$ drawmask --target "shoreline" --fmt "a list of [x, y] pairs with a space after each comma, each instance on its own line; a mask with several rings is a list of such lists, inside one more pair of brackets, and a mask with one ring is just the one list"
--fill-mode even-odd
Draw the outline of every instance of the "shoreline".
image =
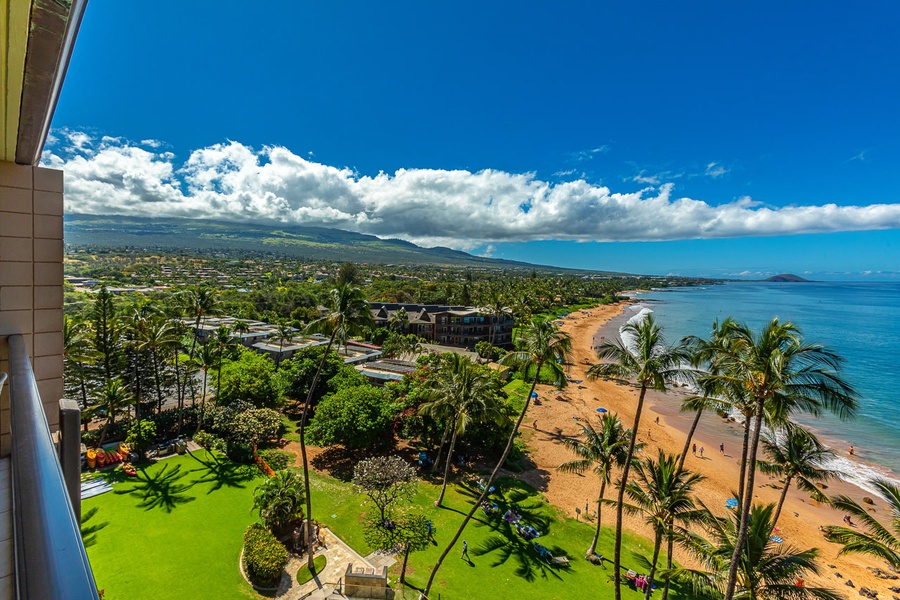
[[[572, 337], [573, 350], [569, 376], [581, 384], [571, 384], [560, 393], [550, 386], [538, 386], [541, 403], [529, 411], [536, 426], [522, 425], [536, 467], [521, 476], [542, 491], [550, 502], [574, 517], [585, 503], [595, 504], [599, 485], [590, 474], [582, 476], [557, 472], [556, 467], [574, 457], [564, 448], [561, 439], [580, 435], [580, 427], [573, 417], [595, 420], [597, 407], [603, 407], [618, 414], [627, 427], [632, 423], [637, 395], [636, 388], [605, 381], [586, 381], [585, 374], [588, 367], [596, 362], [594, 348], [601, 338], [617, 337], [620, 324], [638, 312], [631, 308], [637, 301], [630, 301], [578, 311], [563, 317], [561, 329]], [[882, 593], [896, 583], [874, 577], [867, 567], [885, 567], [880, 561], [859, 555], [836, 556], [841, 546], [824, 541], [818, 525], [841, 524], [841, 513], [825, 505], [818, 505], [791, 485], [778, 526], [778, 535], [789, 545], [799, 548], [819, 548], [820, 574], [807, 579], [840, 591], [847, 579], [852, 579], [857, 588], [864, 585]], [[698, 488], [697, 498], [716, 512], [737, 486], [742, 432], [740, 424], [728, 421], [714, 414], [703, 414], [694, 437], [697, 447], [705, 449], [703, 458], [689, 454], [685, 465], [706, 478]], [[659, 447], [668, 453], [681, 454], [694, 414], [679, 412], [680, 401], [691, 394], [685, 389], [677, 388], [665, 394], [648, 390], [639, 436], [648, 444], [646, 453], [654, 455]], [[758, 472], [753, 501], [777, 502], [781, 489], [773, 478]], [[828, 495], [844, 494], [860, 502], [863, 496], [874, 495], [850, 482], [837, 479], [828, 482]], [[651, 532], [639, 517], [625, 517], [624, 527], [647, 537]], [[883, 501], [876, 496], [875, 516], [888, 517]], [[614, 517], [611, 509], [603, 512], [604, 524], [611, 525]], [[689, 563], [683, 552], [676, 551], [676, 560]], [[834, 574], [835, 570], [843, 574], [840, 580]], [[720, 453], [720, 444], [724, 444], [724, 453]]]

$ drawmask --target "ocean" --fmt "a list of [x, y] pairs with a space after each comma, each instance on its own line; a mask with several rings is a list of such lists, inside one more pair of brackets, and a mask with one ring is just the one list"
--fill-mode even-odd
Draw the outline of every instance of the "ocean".
[[[844, 479], [871, 490], [866, 480], [874, 476], [900, 481], [900, 333], [900, 283], [785, 283], [738, 282], [716, 285], [655, 291], [638, 294], [631, 310], [636, 313], [645, 308], [652, 310], [670, 344], [687, 335], [708, 337], [714, 320], [731, 316], [757, 330], [774, 317], [797, 324], [807, 341], [823, 344], [844, 357], [844, 375], [859, 392], [859, 410], [855, 419], [843, 421], [829, 414], [814, 419], [811, 415], [798, 415], [796, 420], [816, 432], [820, 439], [834, 450], [838, 457], [830, 467], [841, 471]], [[854, 457], [850, 458], [847, 451], [850, 445], [854, 446]]]

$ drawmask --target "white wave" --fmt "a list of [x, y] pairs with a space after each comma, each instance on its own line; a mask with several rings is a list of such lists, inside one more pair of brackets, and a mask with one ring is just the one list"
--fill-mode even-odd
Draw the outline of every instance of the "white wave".
[[895, 474], [883, 467], [868, 464], [842, 456], [836, 456], [824, 466], [839, 473], [839, 477], [844, 481], [852, 484], [874, 495], [881, 497], [877, 489], [870, 484], [873, 479], [881, 479], [886, 480], [896, 485], [900, 485], [900, 480], [897, 479]]

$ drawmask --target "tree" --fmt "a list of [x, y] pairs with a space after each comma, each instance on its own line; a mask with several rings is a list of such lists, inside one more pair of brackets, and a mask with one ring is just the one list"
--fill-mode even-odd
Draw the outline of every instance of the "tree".
[[867, 531], [845, 527], [835, 526], [826, 527], [825, 536], [827, 540], [844, 546], [838, 554], [858, 553], [874, 556], [883, 560], [894, 569], [900, 569], [900, 486], [887, 480], [873, 479], [869, 483], [876, 488], [887, 503], [891, 517], [889, 529], [871, 515], [868, 510], [849, 497], [843, 495], [831, 500], [833, 506], [858, 519]]
[[345, 285], [350, 286], [356, 286], [362, 283], [362, 277], [356, 264], [349, 262], [345, 262], [339, 267], [336, 278], [336, 284], [339, 286]]
[[[226, 405], [237, 400], [244, 400], [258, 407], [278, 407], [281, 403], [280, 386], [276, 383], [274, 364], [270, 359], [251, 350], [242, 349], [238, 360], [226, 363], [222, 367], [220, 387], [217, 393], [217, 404]], [[214, 367], [216, 361], [214, 355], [211, 359], [210, 368]]]
[[292, 326], [286, 323], [280, 323], [274, 338], [279, 343], [279, 352], [277, 360], [275, 362], [275, 370], [277, 372], [283, 359], [282, 354], [285, 345], [290, 343], [293, 339], [295, 332]]
[[[637, 480], [627, 483], [626, 491], [633, 504], [629, 510], [640, 512], [645, 516], [645, 522], [654, 530], [654, 546], [653, 555], [650, 565], [649, 580], [653, 582], [663, 538], [668, 541], [668, 569], [672, 569], [672, 555], [673, 525], [676, 520], [687, 517], [696, 508], [692, 496], [694, 488], [703, 478], [701, 475], [680, 469], [676, 455], [667, 455], [660, 448], [656, 462], [651, 457], [644, 461], [637, 461], [635, 465]], [[647, 586], [645, 600], [649, 599], [653, 587]], [[668, 594], [668, 576], [664, 598]]]
[[432, 392], [434, 399], [420, 406], [419, 410], [420, 414], [442, 417], [446, 424], [444, 439], [450, 432], [450, 441], [441, 490], [435, 505], [441, 507], [445, 493], [452, 459], [458, 436], [463, 435], [470, 424], [474, 422], [499, 421], [506, 417], [499, 395], [500, 391], [498, 383], [488, 372], [476, 365], [465, 355], [450, 353], [439, 377], [433, 380]]
[[627, 379], [635, 379], [640, 391], [617, 499], [616, 529], [614, 551], [615, 599], [621, 600], [621, 560], [622, 518], [625, 494], [646, 392], [650, 389], [665, 392], [669, 385], [681, 378], [690, 378], [692, 372], [684, 366], [689, 363], [691, 357], [685, 345], [681, 344], [672, 347], [668, 345], [652, 315], [648, 315], [638, 322], [630, 321], [620, 330], [622, 339], [604, 342], [597, 350], [598, 358], [611, 362], [596, 364], [589, 368], [586, 376], [590, 379], [602, 378], [627, 383]]
[[[738, 571], [736, 590], [740, 598], [754, 599], [791, 600], [810, 599], [839, 600], [845, 597], [828, 588], [795, 585], [798, 579], [805, 578], [808, 572], [819, 574], [817, 549], [799, 550], [787, 544], [777, 544], [769, 539], [772, 528], [772, 516], [774, 504], [763, 505], [755, 504], [750, 510], [748, 536], [737, 561]], [[703, 522], [710, 535], [709, 540], [696, 532], [680, 529], [679, 542], [703, 567], [699, 569], [675, 568], [670, 571], [672, 578], [688, 584], [696, 597], [721, 599], [729, 577], [729, 569], [738, 536], [738, 510], [733, 511], [727, 518], [716, 517], [706, 509], [703, 514]]]
[[132, 449], [138, 453], [139, 457], [143, 460], [145, 452], [153, 443], [156, 437], [156, 423], [150, 420], [136, 421], [130, 426], [126, 442]]
[[473, 504], [460, 526], [432, 569], [424, 594], [428, 596], [440, 566], [456, 543], [477, 509], [488, 493], [500, 469], [505, 462], [512, 447], [520, 426], [527, 413], [532, 396], [544, 369], [562, 386], [566, 384], [564, 366], [568, 361], [571, 350], [571, 340], [567, 334], [560, 332], [552, 321], [545, 318], [537, 317], [528, 322], [519, 330], [517, 350], [506, 355], [502, 363], [517, 365], [527, 377], [532, 376], [531, 388], [516, 422], [511, 431], [505, 449], [493, 470], [480, 496]]
[[[307, 333], [328, 333], [329, 341], [310, 385], [303, 407], [300, 423], [299, 433], [306, 499], [306, 510], [308, 517], [308, 539], [312, 539], [312, 517], [308, 462], [305, 439], [308, 413], [323, 366], [335, 341], [343, 343], [347, 337], [374, 325], [374, 320], [369, 309], [369, 305], [360, 289], [344, 284], [340, 284], [330, 291], [330, 305], [327, 315], [311, 323], [307, 328]], [[313, 570], [313, 557], [311, 553], [308, 558], [308, 569]]]
[[152, 366], [157, 399], [157, 412], [161, 411], [164, 400], [160, 367], [167, 350], [178, 343], [179, 339], [177, 331], [169, 321], [157, 318], [142, 328], [137, 333], [137, 342], [138, 348], [149, 351]]
[[595, 553], [601, 529], [601, 518], [606, 486], [610, 482], [613, 469], [622, 467], [626, 458], [628, 439], [621, 422], [615, 413], [607, 413], [599, 417], [599, 426], [596, 430], [588, 421], [584, 423], [584, 440], [564, 438], [564, 445], [577, 455], [579, 459], [562, 464], [558, 467], [560, 471], [579, 474], [591, 469], [600, 479], [600, 490], [598, 498], [597, 521], [595, 532], [586, 554], [589, 558]]
[[63, 353], [66, 370], [65, 382], [68, 390], [72, 389], [70, 372], [74, 370], [76, 382], [74, 388], [80, 396], [82, 413], [82, 422], [86, 431], [89, 422], [93, 415], [93, 409], [89, 406], [88, 393], [88, 383], [85, 368], [95, 363], [95, 353], [91, 350], [90, 333], [85, 322], [80, 318], [63, 315], [63, 340], [64, 344]]
[[121, 371], [123, 357], [122, 353], [121, 332], [120, 326], [116, 313], [116, 307], [112, 296], [104, 285], [98, 293], [91, 312], [94, 335], [94, 348], [98, 357], [98, 363], [102, 370], [104, 385], [108, 385]]
[[394, 516], [391, 521], [390, 527], [386, 527], [384, 521], [374, 516], [367, 519], [363, 527], [365, 540], [370, 547], [380, 550], [393, 553], [403, 552], [403, 561], [401, 566], [400, 583], [405, 583], [405, 574], [410, 552], [424, 550], [430, 546], [432, 539], [430, 532], [430, 521], [420, 513], [407, 511]]
[[122, 381], [118, 379], [113, 379], [105, 384], [97, 403], [97, 408], [103, 411], [106, 416], [106, 422], [101, 432], [100, 440], [98, 445], [102, 447], [107, 435], [109, 427], [115, 422], [115, 417], [120, 410], [129, 406], [133, 400], [133, 396]]
[[783, 487], [772, 522], [776, 527], [790, 485], [796, 479], [798, 488], [809, 494], [817, 501], [824, 502], [828, 500], [816, 486], [816, 482], [823, 482], [837, 476], [836, 472], [822, 467], [834, 457], [834, 453], [829, 450], [809, 431], [793, 423], [787, 423], [778, 434], [767, 434], [763, 442], [763, 448], [768, 460], [756, 462], [760, 471], [783, 479]]
[[207, 342], [201, 348], [195, 359], [203, 374], [202, 385], [200, 413], [195, 434], [201, 429], [204, 417], [206, 402], [208, 378], [209, 370], [215, 367], [218, 362], [217, 352], [212, 343]]
[[401, 501], [411, 501], [416, 493], [418, 481], [415, 468], [400, 457], [391, 455], [365, 459], [357, 463], [354, 468], [353, 483], [359, 490], [366, 495], [379, 512], [379, 518], [382, 523], [386, 523], [390, 519], [392, 506]]
[[218, 398], [218, 393], [221, 386], [221, 382], [222, 366], [226, 357], [235, 358], [236, 345], [231, 333], [227, 327], [223, 325], [217, 329], [213, 338], [213, 342], [216, 348], [217, 366], [217, 372], [216, 393]]
[[183, 294], [183, 305], [188, 315], [194, 319], [193, 332], [193, 337], [189, 353], [190, 358], [194, 357], [198, 336], [200, 326], [204, 317], [216, 314], [218, 309], [218, 303], [214, 289], [207, 286], [202, 286], [197, 288], [186, 290]]
[[254, 499], [253, 510], [258, 510], [261, 519], [268, 529], [278, 536], [286, 532], [294, 522], [299, 521], [303, 516], [304, 490], [302, 481], [298, 474], [289, 470], [277, 471], [274, 476], [267, 479], [255, 489], [253, 495]]
[[327, 396], [318, 404], [315, 415], [308, 428], [308, 434], [318, 445], [325, 446], [342, 444], [349, 449], [358, 449], [372, 446], [384, 441], [389, 431], [393, 415], [390, 399], [385, 389], [366, 384], [342, 389]]
[[855, 389], [839, 374], [842, 360], [837, 354], [823, 346], [804, 341], [798, 327], [790, 322], [781, 323], [776, 317], [757, 334], [745, 325], [733, 323], [728, 329], [729, 342], [719, 352], [720, 374], [710, 374], [714, 380], [722, 381], [724, 385], [741, 385], [754, 405], [753, 437], [743, 461], [747, 464], [746, 498], [739, 498], [739, 528], [724, 599], [733, 600], [737, 577], [738, 560], [750, 526], [745, 512], [754, 488], [756, 459], [764, 415], [773, 423], [784, 423], [790, 414], [800, 410], [816, 415], [827, 409], [844, 419], [853, 416], [857, 406]]

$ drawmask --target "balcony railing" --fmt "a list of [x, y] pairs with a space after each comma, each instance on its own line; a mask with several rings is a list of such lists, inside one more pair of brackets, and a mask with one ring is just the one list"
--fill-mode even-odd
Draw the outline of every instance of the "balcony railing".
[[8, 337], [10, 374], [9, 379], [10, 416], [12, 451], [12, 505], [14, 537], [15, 571], [17, 597], [23, 599], [78, 600], [99, 598], [92, 572], [80, 534], [80, 525], [76, 518], [53, 442], [23, 338], [19, 334]]

